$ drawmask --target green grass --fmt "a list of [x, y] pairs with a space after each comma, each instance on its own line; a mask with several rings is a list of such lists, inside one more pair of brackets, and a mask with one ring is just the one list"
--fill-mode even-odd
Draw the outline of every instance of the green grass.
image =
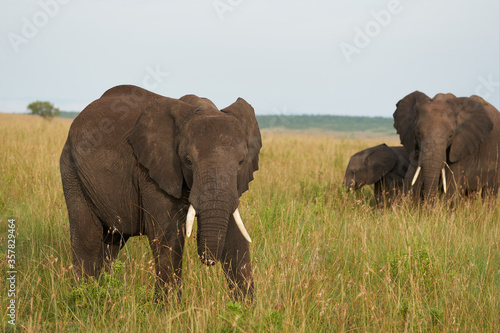
[[[470, 332], [500, 332], [500, 238], [499, 203], [464, 202], [453, 210], [441, 202], [432, 207], [414, 207], [404, 202], [387, 209], [375, 209], [370, 187], [348, 195], [342, 185], [344, 170], [350, 156], [361, 149], [381, 143], [376, 140], [339, 139], [332, 136], [264, 133], [259, 171], [241, 201], [240, 210], [253, 240], [251, 246], [256, 293], [252, 304], [232, 302], [220, 265], [204, 267], [197, 258], [194, 238], [188, 240], [184, 256], [183, 296], [180, 301], [173, 296], [168, 304], [153, 304], [154, 274], [153, 259], [145, 237], [132, 238], [122, 250], [113, 269], [98, 282], [89, 281], [78, 286], [72, 276], [68, 219], [59, 175], [58, 160], [71, 120], [57, 119], [48, 122], [33, 116], [0, 115], [0, 256], [7, 258], [7, 219], [16, 218], [17, 319], [15, 328], [7, 323], [8, 285], [4, 277], [0, 281], [1, 330], [37, 332], [153, 332], [157, 331], [192, 332], [404, 332], [438, 332], [447, 331]], [[2, 278], [8, 272], [7, 261], [2, 259], [0, 270]]]

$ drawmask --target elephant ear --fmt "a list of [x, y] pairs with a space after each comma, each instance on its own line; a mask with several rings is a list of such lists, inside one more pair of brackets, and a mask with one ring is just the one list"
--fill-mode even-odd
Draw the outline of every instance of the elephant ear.
[[493, 129], [493, 123], [480, 100], [473, 98], [462, 97], [454, 99], [448, 102], [451, 105], [455, 112], [457, 120], [457, 127], [454, 138], [452, 139], [449, 156], [450, 162], [454, 163], [473, 153], [485, 139], [486, 139]]
[[160, 188], [168, 194], [177, 198], [181, 198], [182, 192], [183, 179], [180, 161], [176, 149], [176, 135], [178, 126], [186, 121], [198, 108], [174, 99], [163, 97], [152, 102], [143, 112], [129, 135], [128, 139], [139, 162], [142, 165], [147, 169], [151, 178], [156, 181]]
[[367, 170], [367, 176], [365, 180], [366, 184], [370, 185], [378, 181], [394, 168], [398, 159], [397, 154], [390, 148], [385, 144], [380, 145], [369, 149], [369, 153], [366, 157], [364, 163]]
[[236, 102], [221, 110], [223, 112], [231, 115], [238, 119], [246, 132], [248, 152], [247, 158], [242, 166], [242, 170], [241, 175], [238, 180], [238, 192], [240, 196], [249, 188], [248, 183], [254, 179], [253, 174], [258, 169], [259, 153], [262, 146], [261, 136], [253, 107], [242, 98], [238, 98]]
[[394, 127], [399, 135], [401, 143], [405, 148], [408, 153], [412, 153], [415, 149], [414, 120], [416, 112], [416, 106], [426, 100], [431, 100], [428, 96], [421, 92], [415, 91], [402, 99], [396, 104], [397, 108], [393, 115], [394, 119]]

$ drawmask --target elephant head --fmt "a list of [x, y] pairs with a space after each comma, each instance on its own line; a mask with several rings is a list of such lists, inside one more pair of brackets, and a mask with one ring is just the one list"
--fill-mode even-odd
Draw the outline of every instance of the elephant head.
[[195, 214], [198, 216], [198, 254], [202, 262], [209, 265], [214, 264], [221, 258], [226, 236], [229, 219], [234, 217], [245, 237], [250, 240], [238, 214], [239, 197], [248, 189], [248, 184], [253, 178], [253, 172], [258, 169], [258, 156], [261, 146], [261, 137], [253, 108], [244, 100], [240, 98], [233, 104], [222, 110], [218, 110], [210, 100], [192, 95], [186, 95], [173, 104], [172, 99], [158, 98], [143, 112], [129, 136], [129, 141], [139, 162], [148, 169], [150, 177], [156, 181], [161, 189], [171, 196], [179, 199], [188, 192], [189, 207], [185, 234], [190, 235]]
[[394, 126], [400, 136], [401, 141], [408, 153], [415, 157], [417, 164], [417, 168], [413, 177], [412, 186], [416, 181], [421, 169], [423, 174], [421, 182], [424, 192], [424, 197], [435, 197], [438, 191], [440, 177], [443, 184], [443, 189], [446, 193], [445, 166], [462, 160], [473, 154], [493, 130], [493, 123], [479, 98], [474, 97], [468, 98], [458, 98], [451, 94], [438, 94], [432, 99], [419, 91], [415, 91], [405, 97], [397, 103], [397, 108], [394, 114]]
[[385, 143], [377, 146], [365, 149], [353, 155], [350, 160], [346, 170], [344, 181], [344, 185], [349, 188], [357, 189], [365, 185], [370, 185], [380, 180], [385, 175], [394, 168], [398, 160], [398, 155], [389, 147]]

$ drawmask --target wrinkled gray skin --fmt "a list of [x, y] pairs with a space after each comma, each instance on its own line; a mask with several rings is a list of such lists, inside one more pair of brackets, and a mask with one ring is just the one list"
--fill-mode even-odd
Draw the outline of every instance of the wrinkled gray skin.
[[406, 150], [410, 155], [410, 165], [405, 181], [410, 184], [418, 166], [421, 166], [421, 172], [412, 191], [415, 199], [435, 199], [443, 190], [441, 171], [444, 166], [447, 186], [447, 198], [455, 198], [475, 192], [482, 191], [483, 196], [487, 194], [497, 195], [499, 183], [500, 113], [491, 105], [478, 96], [464, 97], [458, 98], [451, 94], [438, 94], [432, 99], [420, 92], [415, 91], [398, 102], [394, 117], [394, 125]]
[[238, 298], [254, 292], [248, 243], [235, 224], [232, 214], [238, 206], [240, 196], [248, 189], [248, 185], [258, 167], [258, 156], [261, 145], [261, 139], [253, 108], [241, 98], [220, 112], [211, 101], [191, 95], [185, 96], [179, 100], [164, 97], [135, 86], [117, 86], [104, 93], [102, 97], [87, 106], [73, 122], [60, 159], [61, 176], [69, 215], [74, 268], [77, 277], [98, 276], [102, 269], [113, 261], [130, 236], [147, 235], [155, 259], [157, 296], [161, 297], [180, 285], [187, 208], [191, 203], [196, 210], [198, 219], [198, 254], [202, 262], [208, 265], [221, 261], [231, 288]]
[[379, 207], [392, 202], [396, 196], [402, 193], [404, 180], [408, 167], [408, 154], [403, 147], [388, 147], [386, 143], [360, 151], [352, 156], [346, 169], [344, 181], [344, 185], [349, 188], [358, 189], [365, 185], [369, 185], [374, 184], [375, 206]]

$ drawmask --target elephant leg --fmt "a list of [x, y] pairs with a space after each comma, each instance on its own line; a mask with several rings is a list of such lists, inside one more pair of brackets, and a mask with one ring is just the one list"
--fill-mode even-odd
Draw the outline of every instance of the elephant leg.
[[104, 267], [109, 268], [114, 261], [118, 255], [119, 251], [121, 247], [120, 245], [112, 244], [104, 244], [104, 248], [103, 246], [104, 251], [103, 255], [104, 261]]
[[83, 197], [71, 197], [68, 204], [68, 210], [70, 222], [70, 229], [73, 259], [73, 265], [77, 279], [84, 277], [96, 277], [100, 274], [103, 264], [104, 245], [102, 241], [103, 228], [101, 222], [91, 210]]
[[104, 230], [103, 239], [104, 237], [103, 252], [103, 256], [105, 269], [110, 270], [112, 264], [117, 257], [120, 250], [125, 244], [129, 237], [121, 234], [115, 231], [108, 230]]
[[397, 180], [393, 179], [391, 179], [388, 186], [387, 185], [386, 196], [386, 202], [385, 206], [388, 207], [394, 204], [398, 199], [400, 185]]
[[[467, 190], [467, 182], [465, 177], [458, 167], [452, 165], [451, 167], [445, 169], [445, 174], [447, 187], [447, 191], [443, 198], [452, 203], [452, 207], [458, 207], [461, 201], [467, 198], [474, 200], [475, 195]], [[469, 193], [471, 194], [469, 197]]]
[[82, 190], [82, 184], [77, 172], [71, 162], [68, 153], [63, 153], [61, 160], [61, 174], [65, 199], [66, 199], [70, 226], [70, 233], [73, 259], [72, 263], [77, 280], [79, 280], [83, 277], [97, 277], [102, 269], [104, 248], [102, 243], [103, 237], [103, 228], [101, 222], [92, 210]]
[[444, 196], [445, 199], [449, 201], [450, 200], [459, 202], [458, 201], [460, 195], [457, 195], [457, 184], [452, 177], [448, 177], [448, 173], [446, 176], [447, 180], [447, 191], [445, 195]]
[[249, 246], [249, 244], [238, 229], [238, 228], [232, 215], [229, 220], [225, 244], [222, 255], [223, 260], [222, 264], [224, 272], [228, 281], [230, 290], [233, 291], [233, 295], [235, 299], [240, 299], [245, 298], [248, 296], [253, 297], [254, 287], [251, 265]]
[[183, 228], [187, 207], [178, 200], [169, 198], [154, 185], [156, 188], [151, 191], [145, 196], [143, 192], [143, 202], [145, 218], [145, 232], [148, 237], [150, 246], [155, 260], [156, 282], [156, 300], [159, 301], [166, 298], [172, 290], [177, 289], [179, 298], [181, 295], [182, 260], [184, 243], [184, 233]]
[[168, 239], [168, 237], [156, 235], [152, 237], [148, 235], [150, 246], [152, 250], [155, 261], [156, 281], [155, 286], [157, 302], [167, 297], [173, 289], [177, 289], [178, 293], [178, 297], [180, 297], [182, 293], [181, 283], [182, 271], [182, 263], [183, 239], [178, 238], [174, 239]]
[[481, 190], [481, 198], [484, 202], [489, 200], [493, 198], [494, 199], [497, 197], [498, 193], [498, 188], [497, 186], [485, 185]]
[[377, 181], [379, 182], [375, 182], [374, 187], [374, 193], [375, 205], [377, 208], [381, 208], [383, 207], [384, 199], [384, 190], [381, 181]]

